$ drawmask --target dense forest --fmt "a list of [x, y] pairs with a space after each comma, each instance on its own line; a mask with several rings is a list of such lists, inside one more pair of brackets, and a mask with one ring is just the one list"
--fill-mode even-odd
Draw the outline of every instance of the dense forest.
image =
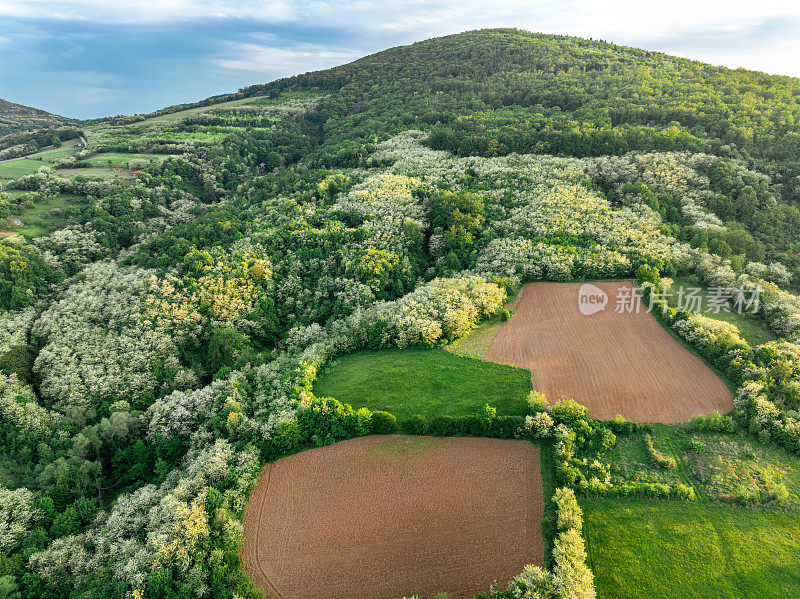
[[[716, 67], [658, 53], [576, 38], [539, 35], [517, 30], [483, 30], [391, 49], [340, 67], [250, 87], [228, 95], [153, 113], [78, 124], [61, 122], [0, 138], [1, 179], [0, 220], [53, 206], [59, 224], [0, 240], [0, 597], [258, 597], [238, 557], [244, 505], [261, 466], [278, 456], [393, 426], [310, 391], [318, 369], [334, 355], [363, 348], [436, 346], [459, 337], [501, 306], [524, 282], [639, 276], [653, 294], [687, 272], [730, 295], [738, 288], [763, 288], [761, 319], [780, 339], [752, 349], [736, 332], [682, 311], [663, 311], [667, 323], [729, 376], [738, 390], [736, 423], [792, 452], [800, 451], [800, 298], [793, 294], [800, 282], [800, 80]], [[568, 432], [586, 413], [540, 409], [527, 425], [530, 435], [563, 440], [563, 484], [585, 492], [590, 482], [575, 452], [594, 450], [614, 436], [604, 425]], [[496, 436], [511, 436], [523, 422], [494, 423]], [[82, 135], [87, 147], [58, 147]], [[677, 486], [664, 494], [690, 494]]]

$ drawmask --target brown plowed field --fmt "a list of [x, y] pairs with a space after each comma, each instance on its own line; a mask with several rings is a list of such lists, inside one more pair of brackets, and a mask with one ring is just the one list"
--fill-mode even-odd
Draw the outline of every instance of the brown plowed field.
[[494, 581], [504, 586], [529, 563], [543, 565], [542, 523], [543, 507], [538, 448], [528, 442], [475, 438], [440, 438], [389, 435], [365, 437], [295, 454], [265, 467], [245, 509], [242, 563], [257, 585], [273, 599], [394, 599], [415, 594], [427, 599], [444, 590], [456, 599], [487, 590]]
[[580, 312], [577, 299], [582, 283], [531, 283], [521, 290], [513, 316], [498, 333], [485, 356], [487, 360], [528, 368], [532, 373], [534, 389], [543, 392], [550, 402], [569, 397], [588, 407], [590, 417], [609, 420], [619, 413], [630, 421], [674, 423], [688, 421], [692, 415], [718, 410], [723, 413], [733, 410], [732, 397], [727, 387], [704, 363], [681, 345], [642, 307], [639, 312], [616, 313], [618, 288], [632, 285], [627, 282], [603, 282], [594, 284], [608, 294], [608, 303], [603, 311], [587, 316]]

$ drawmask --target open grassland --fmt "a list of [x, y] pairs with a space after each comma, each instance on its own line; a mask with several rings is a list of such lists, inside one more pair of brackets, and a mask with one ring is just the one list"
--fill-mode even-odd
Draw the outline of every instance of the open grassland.
[[143, 123], [165, 123], [172, 124], [180, 122], [189, 117], [211, 112], [212, 110], [231, 108], [251, 103], [254, 98], [243, 98], [245, 99], [234, 100], [227, 102], [200, 107], [191, 108], [171, 113], [153, 117], [140, 121]]
[[[741, 314], [732, 306], [729, 312], [722, 310], [718, 312], [705, 310], [704, 315], [736, 325], [739, 329], [743, 338], [754, 347], [778, 338], [775, 334], [758, 314], [743, 310]], [[700, 289], [699, 296], [704, 297], [709, 297], [710, 293], [707, 287], [700, 284], [694, 274], [681, 277], [675, 277], [669, 298], [669, 305], [678, 309], [680, 303], [679, 290], [682, 286], [684, 293], [691, 288]]]
[[23, 222], [25, 226], [14, 229], [28, 237], [35, 237], [48, 234], [55, 230], [59, 229], [74, 221], [74, 215], [70, 215], [70, 208], [79, 208], [85, 205], [87, 200], [83, 197], [69, 194], [59, 194], [39, 202], [31, 208], [20, 213], [19, 217]]
[[61, 146], [57, 148], [53, 147], [46, 148], [32, 155], [30, 157], [52, 162], [58, 159], [77, 154], [83, 148], [77, 148], [73, 146], [79, 141], [76, 139], [63, 142]]
[[607, 420], [619, 414], [634, 422], [686, 422], [692, 415], [717, 410], [724, 413], [733, 409], [732, 397], [726, 385], [697, 357], [683, 347], [646, 311], [615, 313], [617, 292], [623, 286], [631, 290], [630, 282], [599, 282], [595, 285], [607, 293], [609, 298], [607, 308], [588, 317], [580, 313], [578, 303], [579, 283], [532, 283], [523, 288], [517, 300], [515, 313], [496, 336], [485, 356], [487, 360], [528, 368], [532, 372], [534, 389], [544, 393], [552, 401], [571, 397], [588, 408], [590, 417]]
[[774, 512], [703, 502], [676, 502], [629, 499], [593, 499], [581, 501], [585, 519], [584, 527], [590, 566], [595, 574], [599, 599], [674, 599], [678, 598], [709, 599], [775, 599], [800, 596], [800, 520], [795, 513]]
[[[23, 226], [15, 226], [7, 219], [0, 223], [0, 229], [21, 234], [29, 238], [48, 234], [55, 230], [63, 227], [75, 220], [75, 212], [85, 205], [86, 201], [85, 197], [68, 194], [57, 194], [50, 197], [38, 198], [35, 204], [29, 208], [22, 209], [13, 214], [11, 218], [18, 218], [23, 221]], [[12, 201], [24, 196], [26, 192], [14, 190], [7, 192]]]
[[52, 162], [41, 160], [36, 160], [24, 157], [0, 161], [0, 179], [12, 179], [35, 173], [43, 166], [52, 166]]
[[531, 375], [522, 369], [456, 355], [440, 350], [409, 349], [401, 350], [392, 349], [377, 351], [360, 351], [334, 359], [320, 373], [314, 388], [315, 395], [331, 397], [357, 408], [366, 407], [372, 410], [384, 410], [395, 414], [400, 421], [421, 413], [429, 419], [439, 415], [468, 416], [479, 414], [487, 403], [497, 409], [498, 415], [524, 415], [528, 412], [526, 399], [531, 387]]
[[265, 466], [245, 510], [242, 562], [256, 583], [271, 599], [348, 599], [355, 597], [386, 599], [415, 595], [428, 598], [445, 591], [454, 599], [459, 599], [486, 591], [493, 582], [503, 587], [527, 564], [543, 564], [542, 521], [543, 507], [538, 448], [528, 442], [480, 439], [390, 436], [364, 437], [297, 454]]
[[106, 166], [102, 167], [96, 167], [64, 169], [60, 169], [56, 172], [62, 176], [72, 178], [80, 176], [90, 178], [112, 179], [123, 175], [128, 176], [128, 172], [122, 173], [116, 172]]
[[661, 501], [626, 497], [581, 500], [585, 515], [584, 529], [590, 565], [595, 573], [599, 599], [633, 598], [775, 598], [800, 596], [800, 500], [800, 458], [742, 433], [723, 434], [689, 431], [683, 426], [654, 425], [650, 437], [653, 448], [664, 460], [655, 461], [643, 434], [621, 436], [608, 456], [611, 476], [627, 481], [667, 484], [683, 483], [695, 488], [697, 501]]
[[[271, 127], [286, 115], [303, 109], [317, 100], [320, 96], [303, 92], [288, 92], [278, 98], [252, 97], [206, 106], [192, 108], [149, 118], [126, 125], [118, 125], [108, 122], [101, 122], [87, 126], [85, 130], [89, 145], [94, 147], [123, 142], [139, 147], [157, 143], [175, 143], [204, 144], [217, 142], [232, 134], [247, 128], [260, 128]], [[201, 121], [207, 117], [211, 118], [215, 124], [187, 124], [188, 120]]]

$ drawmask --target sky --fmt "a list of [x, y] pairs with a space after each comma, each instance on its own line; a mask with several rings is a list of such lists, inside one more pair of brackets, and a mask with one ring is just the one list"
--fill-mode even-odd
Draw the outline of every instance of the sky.
[[669, 0], [399, 0], [224, 0], [0, 0], [0, 98], [77, 118], [148, 112], [173, 104], [198, 100], [253, 84], [345, 63], [383, 49], [446, 34], [488, 27], [515, 27], [532, 31], [589, 37], [673, 54], [735, 68], [742, 67], [777, 74], [800, 76], [800, 3], [796, 0]]

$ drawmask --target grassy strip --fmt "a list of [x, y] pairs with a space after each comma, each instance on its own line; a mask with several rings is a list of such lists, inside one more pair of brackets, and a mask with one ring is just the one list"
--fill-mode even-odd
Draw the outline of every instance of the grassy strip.
[[556, 528], [557, 510], [553, 497], [557, 486], [555, 470], [555, 457], [552, 443], [543, 443], [540, 447], [540, 462], [542, 491], [544, 499], [544, 510], [542, 524], [542, 529], [544, 548], [544, 563], [549, 568], [552, 564], [552, 553], [555, 537], [557, 532]]

